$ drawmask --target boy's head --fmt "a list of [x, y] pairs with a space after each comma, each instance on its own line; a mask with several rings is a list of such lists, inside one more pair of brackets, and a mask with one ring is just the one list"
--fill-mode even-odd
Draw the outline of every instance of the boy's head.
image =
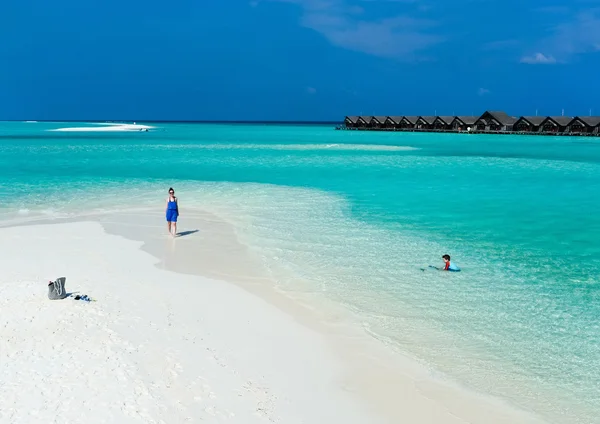
[[450, 256], [446, 254], [442, 256], [442, 257], [444, 261], [445, 262], [449, 262], [450, 260]]

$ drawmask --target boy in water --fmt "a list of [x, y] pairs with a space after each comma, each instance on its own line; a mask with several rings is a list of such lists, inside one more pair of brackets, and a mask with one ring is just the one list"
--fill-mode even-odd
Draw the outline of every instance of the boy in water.
[[449, 255], [446, 254], [442, 256], [442, 257], [445, 263], [445, 267], [442, 269], [443, 271], [458, 272], [460, 271], [460, 268], [452, 262], [451, 263], [451, 259]]
[[[432, 268], [440, 271], [459, 272], [461, 271], [459, 267], [451, 261], [450, 256], [446, 254], [446, 255], [441, 256], [445, 263], [445, 266], [442, 268], [436, 267], [438, 266], [429, 265], [429, 268]], [[425, 271], [425, 268], [421, 268], [422, 271]]]

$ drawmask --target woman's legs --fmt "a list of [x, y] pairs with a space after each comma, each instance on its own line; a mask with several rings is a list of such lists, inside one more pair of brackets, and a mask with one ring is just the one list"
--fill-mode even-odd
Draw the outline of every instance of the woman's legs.
[[168, 230], [169, 232], [172, 236], [176, 236], [177, 232], [177, 211], [169, 210], [167, 210], [167, 214], [166, 219], [167, 217]]

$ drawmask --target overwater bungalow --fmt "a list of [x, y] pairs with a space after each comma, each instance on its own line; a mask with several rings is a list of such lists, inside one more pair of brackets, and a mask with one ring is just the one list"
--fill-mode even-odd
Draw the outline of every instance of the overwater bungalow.
[[558, 116], [549, 116], [544, 119], [540, 125], [540, 131], [546, 133], [564, 133], [569, 125], [573, 119], [572, 117]]
[[464, 131], [468, 128], [473, 128], [475, 124], [479, 117], [475, 116], [456, 116], [452, 121], [451, 126], [452, 130], [457, 131]]
[[369, 123], [370, 128], [383, 128], [386, 120], [388, 118], [385, 116], [374, 116], [371, 118], [370, 125]]
[[416, 123], [418, 118], [420, 117], [416, 116], [404, 116], [400, 124], [400, 128], [403, 129], [411, 129], [415, 128]]
[[344, 125], [348, 128], [355, 128], [357, 125], [357, 121], [358, 123], [359, 116], [346, 116], [344, 120]]
[[429, 130], [433, 129], [433, 124], [436, 119], [436, 116], [419, 116], [416, 121], [415, 128], [423, 130]]
[[512, 131], [514, 123], [518, 120], [515, 118], [510, 116], [502, 111], [487, 111], [475, 122], [475, 129], [478, 131]]
[[515, 122], [513, 126], [513, 130], [519, 132], [539, 132], [541, 123], [544, 121], [545, 117], [541, 116], [522, 116]]
[[575, 134], [589, 134], [598, 133], [600, 130], [600, 116], [588, 116], [584, 117], [576, 117], [571, 120], [567, 127], [567, 132]]
[[401, 123], [404, 116], [388, 116], [386, 119], [385, 124], [385, 128], [392, 129], [397, 129], [401, 128]]
[[451, 130], [452, 128], [452, 121], [453, 121], [455, 117], [451, 116], [437, 116], [433, 123], [433, 129], [438, 131], [443, 130]]
[[600, 136], [600, 116], [580, 116], [576, 117], [554, 116], [522, 116], [517, 119], [501, 111], [487, 111], [481, 116], [353, 116], [347, 116], [343, 119], [345, 124], [335, 129], [389, 130], [387, 131], [442, 131], [482, 133], [517, 134], [557, 134], [591, 136]]
[[356, 127], [359, 128], [366, 128], [370, 127], [371, 119], [372, 121], [373, 116], [359, 116], [357, 120]]

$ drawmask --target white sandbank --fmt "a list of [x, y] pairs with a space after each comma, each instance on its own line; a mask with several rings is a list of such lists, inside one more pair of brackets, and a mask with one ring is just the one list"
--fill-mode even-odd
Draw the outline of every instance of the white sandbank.
[[[100, 224], [85, 222], [44, 226], [15, 227], [1, 230], [0, 256], [5, 270], [0, 285], [1, 295], [0, 422], [13, 423], [79, 422], [84, 423], [135, 423], [234, 422], [240, 423], [281, 422], [335, 422], [343, 416], [343, 422], [365, 423], [366, 416], [335, 384], [338, 365], [328, 354], [321, 337], [295, 323], [292, 318], [234, 286], [202, 278], [172, 273], [155, 267], [156, 259], [139, 249], [140, 243], [105, 234]], [[98, 300], [91, 303], [73, 300], [51, 301], [46, 298], [46, 279], [66, 274], [68, 290], [85, 294]]]
[[151, 126], [136, 124], [124, 124], [108, 123], [104, 123], [99, 126], [81, 127], [71, 127], [61, 128], [49, 130], [49, 131], [68, 132], [121, 132], [144, 131], [156, 128]]
[[[329, 314], [329, 322], [319, 320], [319, 315], [273, 291], [245, 248], [237, 242], [231, 226], [206, 212], [186, 210], [185, 229], [194, 231], [173, 240], [167, 235], [160, 214], [138, 213], [98, 216], [92, 221], [0, 228], [0, 343], [0, 423], [175, 423], [194, 422], [349, 424], [407, 423], [416, 424], [494, 424], [541, 423], [538, 419], [496, 401], [434, 379], [425, 368], [403, 358]], [[46, 280], [66, 275], [68, 291], [84, 293], [98, 301], [87, 303], [69, 298], [57, 301], [47, 300]]]

